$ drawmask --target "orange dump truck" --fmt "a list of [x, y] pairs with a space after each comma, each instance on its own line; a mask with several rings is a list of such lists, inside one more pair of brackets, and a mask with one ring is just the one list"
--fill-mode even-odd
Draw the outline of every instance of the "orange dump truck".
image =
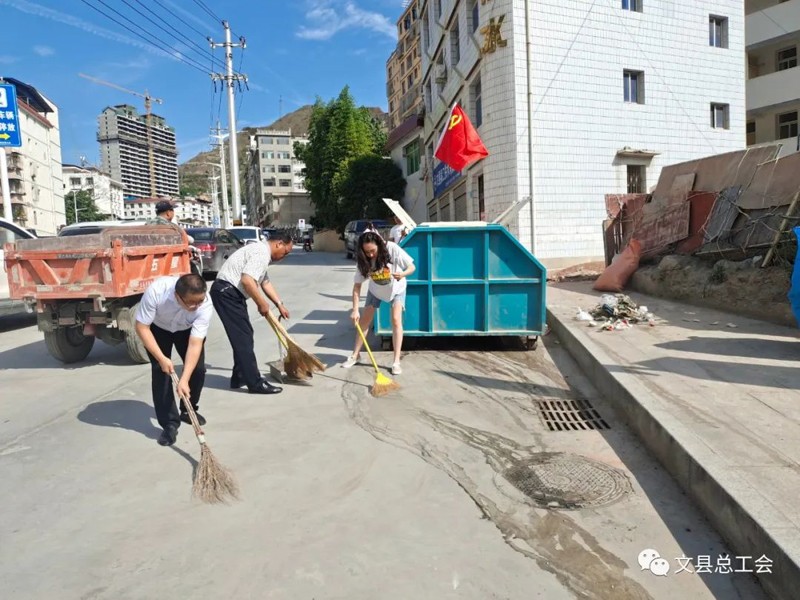
[[96, 338], [113, 345], [125, 343], [130, 359], [140, 363], [148, 362], [147, 354], [135, 331], [135, 313], [143, 293], [154, 280], [161, 276], [186, 274], [190, 272], [190, 252], [186, 232], [170, 225], [149, 225], [145, 226], [110, 227], [96, 234], [23, 240], [5, 244], [5, 263], [11, 299], [24, 301], [31, 312], [37, 313], [39, 329], [44, 333], [47, 348], [51, 355], [65, 363], [81, 362], [89, 353]]

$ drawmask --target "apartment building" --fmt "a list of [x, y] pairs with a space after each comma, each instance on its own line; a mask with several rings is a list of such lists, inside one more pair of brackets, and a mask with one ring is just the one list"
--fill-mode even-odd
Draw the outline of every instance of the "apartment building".
[[[184, 197], [171, 200], [175, 208], [174, 221], [183, 227], [208, 227], [213, 225], [214, 214], [212, 202], [201, 198]], [[143, 198], [124, 201], [124, 220], [147, 220], [156, 218], [155, 205], [164, 198]]]
[[745, 27], [748, 77], [746, 88], [747, 123], [746, 128], [748, 145], [778, 141], [782, 143], [781, 154], [798, 151], [798, 115], [800, 111], [800, 70], [798, 66], [798, 47], [800, 43], [800, 0], [745, 0]]
[[107, 174], [94, 167], [85, 167], [76, 165], [64, 164], [62, 168], [62, 177], [65, 197], [74, 192], [89, 191], [99, 211], [113, 220], [124, 219], [124, 199], [123, 184], [113, 179]]
[[387, 97], [389, 109], [389, 131], [393, 130], [406, 120], [421, 111], [422, 98], [420, 86], [421, 76], [421, 56], [419, 46], [420, 35], [419, 22], [419, 0], [406, 1], [404, 10], [397, 22], [398, 43], [387, 61]]
[[307, 137], [293, 137], [291, 130], [257, 129], [250, 142], [250, 152], [245, 178], [245, 195], [250, 224], [263, 226], [278, 225], [288, 226], [297, 224], [298, 219], [304, 219], [308, 222], [314, 213], [308, 192], [304, 186], [304, 178], [302, 174], [305, 165], [294, 156], [294, 143], [308, 144]]
[[[125, 194], [127, 198], [172, 197], [179, 194], [176, 138], [174, 130], [158, 115], [150, 115], [149, 132], [147, 115], [139, 115], [135, 107], [128, 105], [118, 105], [104, 109], [98, 118], [99, 127], [97, 139], [100, 143], [101, 168], [114, 179], [123, 183]], [[151, 150], [153, 163], [154, 181], [151, 181]]]
[[[650, 0], [590, 0], [518, 2], [511, 0], [426, 0], [420, 6], [423, 92], [425, 108], [423, 171], [426, 182], [427, 215], [432, 220], [494, 219], [517, 199], [533, 197], [510, 227], [517, 237], [550, 267], [603, 257], [602, 227], [605, 193], [647, 191], [655, 185], [663, 166], [745, 147], [745, 107], [744, 14], [740, 0], [654, 2]], [[459, 174], [432, 158], [435, 145], [455, 101], [461, 103], [491, 154]]]
[[16, 87], [19, 115], [19, 126], [22, 142], [21, 147], [0, 149], [6, 152], [13, 221], [23, 227], [33, 230], [39, 235], [55, 235], [60, 227], [66, 223], [61, 166], [61, 150], [58, 107], [34, 86], [13, 78], [6, 77], [1, 80]]

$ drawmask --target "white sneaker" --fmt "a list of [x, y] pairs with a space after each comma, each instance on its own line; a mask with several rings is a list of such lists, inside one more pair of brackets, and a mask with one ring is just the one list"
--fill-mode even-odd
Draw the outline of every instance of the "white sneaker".
[[360, 362], [360, 355], [350, 355], [345, 362], [340, 365], [342, 369], [343, 368], [348, 369]]
[[402, 369], [400, 363], [401, 362], [397, 362], [392, 365], [391, 372], [394, 375], [398, 375], [402, 374]]

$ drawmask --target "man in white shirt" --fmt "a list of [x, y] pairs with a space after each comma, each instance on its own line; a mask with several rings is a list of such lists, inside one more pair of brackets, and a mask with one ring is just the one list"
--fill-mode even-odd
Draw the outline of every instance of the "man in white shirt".
[[231, 254], [218, 273], [210, 293], [214, 307], [222, 322], [233, 351], [234, 362], [230, 385], [233, 390], [245, 385], [250, 393], [269, 394], [281, 393], [282, 388], [271, 385], [260, 372], [254, 350], [254, 330], [249, 317], [246, 301], [248, 297], [255, 301], [259, 314], [264, 315], [270, 311], [269, 299], [276, 305], [281, 315], [288, 319], [289, 313], [273, 286], [268, 277], [268, 268], [270, 264], [281, 260], [291, 252], [293, 243], [291, 235], [286, 231], [271, 235], [267, 244], [249, 244]]
[[[179, 393], [190, 398], [193, 409], [197, 410], [205, 379], [204, 344], [213, 311], [212, 303], [206, 293], [206, 282], [197, 274], [188, 274], [180, 277], [160, 277], [150, 285], [141, 299], [136, 316], [136, 330], [148, 352], [152, 368], [152, 396], [157, 419], [163, 431], [158, 441], [160, 445], [169, 446], [175, 443], [180, 422], [190, 423], [189, 417], [182, 403], [179, 412], [175, 400], [171, 375], [175, 370], [171, 357], [173, 345], [184, 363], [178, 386]], [[198, 412], [197, 417], [202, 426], [206, 421]]]
[[407, 229], [406, 227], [397, 216], [394, 216], [394, 221], [395, 225], [391, 228], [389, 236], [390, 240], [398, 245], [402, 239], [407, 235]]

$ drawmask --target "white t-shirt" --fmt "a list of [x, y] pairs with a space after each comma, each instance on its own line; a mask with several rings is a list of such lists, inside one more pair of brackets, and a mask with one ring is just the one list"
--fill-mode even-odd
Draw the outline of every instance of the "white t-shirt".
[[399, 244], [403, 237], [403, 233], [406, 227], [402, 224], [397, 224], [390, 230], [390, 234], [389, 236], [392, 241]]
[[271, 261], [271, 248], [268, 244], [260, 243], [253, 243], [236, 250], [224, 263], [217, 275], [217, 279], [225, 281], [235, 286], [246, 296], [246, 292], [241, 282], [242, 275], [246, 274], [254, 278], [259, 286], [268, 278], [268, 268]]
[[386, 244], [389, 255], [389, 263], [381, 270], [375, 272], [373, 260], [373, 267], [367, 277], [363, 276], [357, 268], [354, 278], [354, 283], [361, 284], [369, 277], [368, 291], [378, 299], [384, 301], [389, 301], [406, 290], [407, 284], [406, 278], [394, 279], [393, 274], [399, 272], [404, 271], [413, 264], [413, 260], [408, 253], [393, 242], [387, 242]]
[[181, 305], [176, 297], [175, 288], [178, 277], [172, 276], [165, 276], [157, 279], [147, 288], [141, 300], [136, 316], [137, 321], [146, 325], [154, 324], [159, 328], [172, 332], [183, 331], [191, 328], [190, 336], [202, 338], [206, 337], [213, 311], [213, 306], [210, 298], [207, 294], [204, 301], [196, 311], [187, 310]]

